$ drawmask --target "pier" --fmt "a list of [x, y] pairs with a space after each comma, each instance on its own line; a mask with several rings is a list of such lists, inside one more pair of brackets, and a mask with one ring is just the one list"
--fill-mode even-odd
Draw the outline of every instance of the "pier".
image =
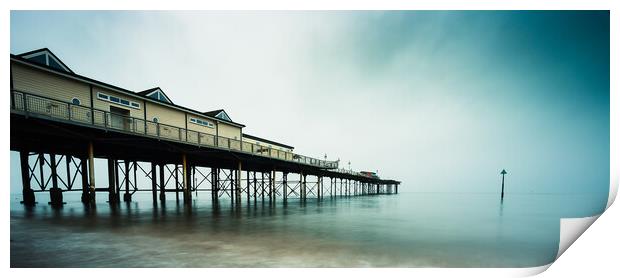
[[[181, 199], [189, 205], [195, 192], [209, 192], [214, 203], [226, 198], [233, 204], [257, 202], [285, 202], [294, 199], [304, 202], [309, 198], [323, 199], [328, 197], [391, 194], [398, 193], [399, 181], [368, 177], [354, 171], [346, 171], [338, 168], [338, 161], [330, 161], [313, 158], [292, 152], [294, 147], [242, 133], [243, 125], [232, 121], [224, 110], [199, 112], [173, 104], [169, 97], [159, 87], [140, 92], [134, 92], [75, 74], [46, 48], [18, 55], [11, 55], [11, 82], [10, 149], [20, 153], [21, 176], [23, 189], [23, 204], [30, 206], [36, 203], [35, 193], [49, 192], [51, 207], [63, 206], [63, 192], [80, 191], [84, 204], [94, 204], [96, 194], [107, 194], [109, 203], [131, 202], [133, 194], [140, 191], [151, 191], [154, 203], [163, 202], [168, 198]], [[107, 160], [107, 173], [95, 173], [95, 158]], [[96, 184], [96, 175], [107, 175], [109, 184]], [[149, 182], [145, 184], [139, 177], [146, 177]]]

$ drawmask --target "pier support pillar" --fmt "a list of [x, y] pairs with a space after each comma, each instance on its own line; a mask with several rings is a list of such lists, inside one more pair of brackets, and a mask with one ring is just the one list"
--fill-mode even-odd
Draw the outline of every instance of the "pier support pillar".
[[57, 170], [56, 155], [54, 154], [50, 154], [50, 166], [51, 170], [52, 188], [50, 188], [50, 201], [49, 203], [54, 207], [59, 207], [63, 205], [63, 196], [62, 191], [63, 190], [58, 187], [58, 175]]
[[248, 171], [246, 171], [246, 192], [247, 202], [249, 205], [250, 201], [250, 191], [251, 186], [250, 185], [250, 172]]
[[[125, 192], [123, 196], [123, 201], [126, 202], [131, 202], [131, 194], [129, 193], [130, 181], [130, 162], [126, 160], [124, 160], [125, 168]], [[119, 204], [120, 202], [120, 189], [117, 184], [117, 200]], [[135, 161], [134, 163], [134, 168], [135, 166]]]
[[257, 182], [256, 173], [254, 170], [253, 175], [253, 188], [254, 193], [253, 195], [255, 204], [257, 201]]
[[159, 199], [162, 204], [165, 202], [165, 197], [166, 199], [165, 192], [165, 173], [164, 168], [165, 168], [164, 164], [160, 164], [159, 167], [159, 178], [160, 192]]
[[288, 194], [288, 187], [287, 178], [288, 174], [287, 172], [283, 172], [283, 179], [282, 177], [283, 185], [283, 201], [286, 205], [287, 202]]
[[22, 203], [27, 206], [34, 206], [36, 202], [35, 201], [35, 197], [34, 192], [31, 187], [30, 179], [29, 156], [29, 152], [25, 151], [20, 151], [21, 179], [22, 177], [22, 194], [23, 198]]
[[83, 157], [79, 159], [81, 160], [80, 167], [81, 176], [82, 188], [81, 202], [85, 204], [89, 203], [89, 198], [88, 177], [88, 171], [87, 173], [88, 165], [87, 158]]
[[88, 157], [89, 161], [88, 165], [89, 171], [89, 201], [90, 205], [95, 204], [95, 197], [96, 188], [95, 179], [94, 158], [94, 150], [93, 143], [89, 141], [88, 152]]
[[320, 200], [321, 198], [321, 177], [319, 176], [317, 176], [317, 199]]
[[274, 202], [275, 203], [276, 198], [275, 189], [275, 185], [276, 173], [274, 169], [270, 174], [269, 179], [270, 177], [269, 190], [270, 202]]
[[261, 199], [263, 203], [264, 201], [265, 185], [265, 172], [261, 172]]
[[305, 175], [302, 173], [300, 173], [300, 182], [301, 180], [300, 187], [300, 201], [302, 201], [302, 202], [306, 200], [306, 175]]
[[114, 160], [115, 169], [114, 173], [115, 183], [115, 189], [113, 186], [113, 193], [114, 197], [113, 202], [116, 203], [120, 201], [120, 184], [121, 186], [120, 177], [120, 165], [118, 160]]
[[153, 202], [156, 206], [157, 202], [157, 183], [156, 166], [154, 162], [151, 162], [151, 176], [152, 192], [152, 196]]
[[231, 169], [230, 172], [230, 179], [231, 177], [230, 185], [230, 189], [231, 205], [234, 205], [235, 199], [235, 194], [236, 176], [236, 171]]
[[176, 200], [178, 203], [179, 199], [179, 192], [180, 186], [179, 188], [178, 170], [178, 164], [175, 163], [174, 167], [175, 167], [174, 173], [175, 185], [175, 194]]
[[398, 194], [398, 184], [395, 184], [395, 194]]
[[211, 168], [211, 172], [212, 176], [211, 180], [212, 192], [212, 199], [213, 203], [217, 202], [219, 195], [218, 191], [219, 189], [219, 169], [217, 168]]
[[184, 200], [184, 204], [188, 205], [191, 204], [191, 199], [192, 181], [191, 183], [192, 178], [191, 171], [190, 167], [191, 167], [186, 155], [187, 154], [183, 154], [182, 156], [183, 170], [183, 174], [184, 194], [183, 193]]
[[108, 158], [107, 160], [108, 180], [108, 202], [111, 203], [115, 203], [115, 190], [116, 186], [117, 176], [116, 172], [118, 171], [117, 166], [118, 168], [117, 162], [112, 159]]
[[238, 168], [235, 172], [236, 179], [235, 188], [235, 199], [237, 203], [241, 203], [241, 188], [242, 170], [242, 166], [241, 162], [238, 162]]

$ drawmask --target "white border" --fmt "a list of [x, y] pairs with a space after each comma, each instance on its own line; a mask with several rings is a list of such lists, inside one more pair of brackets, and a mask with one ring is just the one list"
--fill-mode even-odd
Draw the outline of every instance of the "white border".
[[[181, 0], [173, 1], [150, 1], [144, 0], [126, 1], [116, 0], [93, 2], [70, 0], [46, 1], [24, 0], [20, 1], [1, 1], [0, 6], [3, 12], [0, 21], [0, 27], [4, 41], [0, 48], [0, 53], [9, 53], [9, 9], [144, 9], [167, 10], [192, 9], [244, 9], [270, 10], [275, 9], [292, 9], [296, 10], [311, 9], [323, 10], [330, 9], [360, 9], [364, 10], [377, 9], [458, 9], [465, 10], [482, 9], [611, 9], [611, 76], [618, 76], [618, 37], [617, 32], [620, 25], [618, 6], [616, 1], [604, 0], [579, 1], [575, 0], [553, 1], [528, 0], [514, 1], [473, 0], [469, 1], [452, 0], [446, 1], [419, 2], [387, 0], [381, 1], [353, 0], [337, 2], [324, 0], [297, 2], [281, 0], [247, 1], [227, 1], [226, 3], [198, 4], [194, 2]], [[548, 265], [533, 269], [328, 269], [295, 270], [296, 275], [307, 277], [322, 275], [328, 272], [334, 275], [352, 275], [367, 276], [386, 275], [402, 277], [410, 277], [415, 274], [434, 277], [441, 276], [469, 275], [479, 277], [494, 277], [512, 274], [533, 274], [548, 267]], [[181, 272], [186, 275], [205, 275], [205, 271], [212, 275], [250, 275], [249, 271], [241, 269], [189, 269], [181, 270], [159, 269], [103, 269], [92, 271], [86, 269], [76, 270], [52, 270], [45, 270], [46, 277], [65, 277], [67, 273], [100, 277], [111, 275], [172, 275]], [[610, 274], [617, 274], [616, 262], [605, 264], [592, 263], [592, 258], [605, 261], [604, 253], [594, 252], [572, 254], [569, 250], [552, 269], [556, 275], [576, 274], [574, 270], [589, 269], [608, 270]], [[611, 171], [608, 209], [614, 201], [617, 193], [618, 177], [618, 111], [620, 107], [618, 101], [618, 82], [612, 77], [611, 82], [611, 130], [610, 163]], [[9, 266], [9, 213], [3, 213], [1, 222], [5, 225], [6, 237], [2, 242], [5, 271]], [[251, 271], [251, 276], [260, 276], [279, 277], [290, 276], [290, 271], [285, 269], [260, 269]], [[598, 222], [593, 225], [599, 232], [616, 229], [611, 223], [617, 223], [617, 212], [612, 220], [606, 219], [606, 211]], [[29, 276], [44, 273], [35, 269], [11, 269], [12, 274]], [[8, 179], [10, 166], [7, 152], [1, 166], [5, 179]], [[618, 232], [608, 234], [598, 242], [618, 242]], [[568, 255], [581, 258], [572, 263], [561, 264]], [[4, 77], [10, 73], [6, 61], [0, 72]], [[1, 117], [3, 125], [8, 126], [8, 113], [3, 113]], [[9, 79], [0, 79], [0, 83], [5, 88], [9, 87]], [[1, 188], [3, 196], [9, 196], [9, 186]], [[8, 149], [9, 138], [5, 136], [0, 139]], [[9, 202], [4, 202], [5, 212], [9, 211]], [[8, 98], [2, 98], [3, 105], [8, 106]], [[612, 254], [617, 254], [618, 244], [615, 250], [611, 250]]]

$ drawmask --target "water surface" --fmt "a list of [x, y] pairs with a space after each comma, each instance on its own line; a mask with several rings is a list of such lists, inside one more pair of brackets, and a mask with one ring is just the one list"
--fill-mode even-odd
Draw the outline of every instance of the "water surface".
[[304, 205], [293, 198], [285, 207], [280, 199], [271, 207], [267, 201], [233, 206], [224, 198], [217, 207], [212, 205], [208, 193], [199, 194], [190, 208], [186, 208], [170, 194], [165, 205], [153, 206], [150, 193], [135, 193], [133, 203], [110, 206], [104, 200], [107, 196], [100, 194], [95, 209], [86, 207], [79, 202], [79, 194], [65, 193], [66, 206], [57, 211], [47, 205], [47, 193], [37, 195], [38, 206], [28, 210], [19, 204], [21, 195], [11, 195], [11, 267], [523, 267], [543, 265], [553, 261], [558, 250], [560, 217], [581, 217], [601, 213], [606, 201], [595, 195], [512, 194], [501, 203], [496, 194], [403, 193], [391, 195], [326, 198], [320, 202], [310, 198]]

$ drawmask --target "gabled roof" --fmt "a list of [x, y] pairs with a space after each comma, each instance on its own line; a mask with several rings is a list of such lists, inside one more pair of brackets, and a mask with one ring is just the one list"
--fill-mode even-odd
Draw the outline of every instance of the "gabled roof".
[[52, 52], [46, 48], [39, 49], [27, 52], [17, 55], [18, 57], [26, 59], [30, 61], [41, 65], [70, 73], [75, 73], [66, 65]]
[[254, 140], [263, 142], [278, 146], [285, 147], [285, 148], [294, 149], [294, 147], [273, 141], [265, 139], [255, 136], [244, 133], [242, 134], [244, 138], [252, 139]]
[[162, 102], [173, 104], [173, 103], [169, 97], [165, 94], [161, 88], [157, 87], [138, 92], [137, 93], [137, 94]]
[[203, 112], [203, 114], [211, 117], [215, 117], [225, 121], [233, 122], [231, 118], [229, 116], [224, 110], [225, 109], [219, 109], [213, 111]]

